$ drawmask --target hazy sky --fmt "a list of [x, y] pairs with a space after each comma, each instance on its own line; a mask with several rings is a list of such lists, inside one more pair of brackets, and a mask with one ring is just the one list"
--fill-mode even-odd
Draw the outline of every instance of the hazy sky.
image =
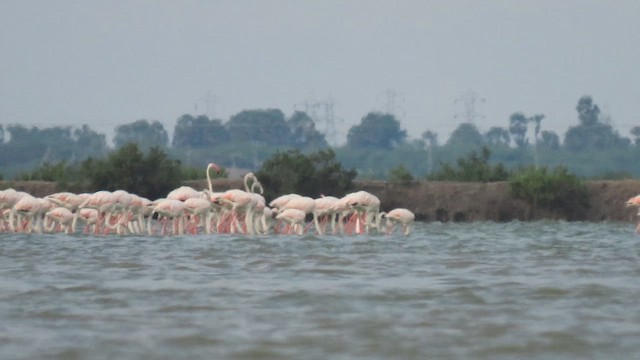
[[575, 107], [580, 96], [590, 94], [624, 137], [632, 126], [640, 125], [640, 0], [530, 0], [478, 0], [398, 1], [350, 0], [304, 1], [300, 0], [150, 1], [50, 1], [0, 0], [0, 124], [20, 124], [41, 126], [89, 124], [94, 129], [111, 135], [114, 126], [141, 119], [160, 120], [171, 133], [178, 117], [184, 113], [213, 115], [224, 120], [244, 109], [279, 108], [288, 116], [296, 109], [304, 110], [304, 102], [333, 102], [337, 128], [342, 137], [371, 110], [394, 111], [411, 137], [417, 138], [428, 128], [445, 139], [464, 117], [465, 94], [476, 93], [475, 122], [483, 133], [491, 126], [508, 126], [508, 117], [519, 110], [528, 115], [546, 114], [541, 127], [563, 134], [569, 126], [578, 124]]

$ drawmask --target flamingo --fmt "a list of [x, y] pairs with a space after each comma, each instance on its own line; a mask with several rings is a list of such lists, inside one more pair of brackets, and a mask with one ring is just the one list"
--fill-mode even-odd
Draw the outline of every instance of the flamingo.
[[[350, 233], [351, 229], [345, 229], [344, 219], [348, 216], [348, 225], [355, 221], [355, 233], [362, 233], [369, 230], [369, 227], [373, 227], [378, 228], [379, 226], [377, 219], [379, 211], [380, 201], [376, 196], [365, 191], [358, 191], [346, 195], [335, 202], [330, 209], [339, 214], [337, 221], [339, 225], [339, 231], [344, 234], [345, 232]], [[361, 225], [364, 217], [364, 230]]]
[[[368, 232], [370, 227], [379, 228], [379, 223], [375, 220], [379, 219], [378, 215], [380, 206], [380, 200], [374, 195], [365, 191], [360, 191], [349, 194], [349, 198], [347, 204], [355, 209], [358, 215], [362, 214], [364, 220], [365, 232]], [[356, 220], [356, 232], [361, 234], [362, 230], [360, 224], [360, 215]]]
[[23, 196], [28, 195], [27, 193], [17, 191], [11, 188], [0, 191], [0, 212], [3, 214], [2, 219], [3, 228], [4, 226], [6, 229], [6, 223], [13, 232], [13, 219], [14, 213], [12, 209], [13, 207]]
[[98, 210], [99, 217], [95, 225], [94, 230], [95, 234], [98, 234], [100, 231], [100, 224], [104, 222], [107, 216], [112, 210], [115, 207], [116, 199], [111, 192], [107, 191], [98, 191], [94, 193], [89, 195], [88, 195], [87, 199], [79, 206], [79, 209], [86, 208], [92, 208]]
[[306, 216], [305, 212], [299, 209], [293, 208], [284, 209], [284, 210], [276, 215], [276, 219], [287, 222], [289, 231], [285, 233], [291, 233], [295, 232], [299, 235], [303, 235], [304, 228], [305, 216]]
[[[46, 211], [47, 207], [46, 201], [43, 199], [36, 198], [30, 195], [25, 195], [16, 202], [12, 209], [12, 215], [10, 221], [10, 226], [12, 231], [23, 231], [27, 233], [34, 231], [38, 233], [42, 233], [40, 213]], [[22, 220], [22, 225], [16, 228], [13, 220], [16, 215], [19, 224]]]
[[297, 197], [298, 197], [302, 196], [297, 194], [293, 193], [292, 194], [282, 195], [273, 200], [269, 203], [269, 206], [275, 211], [273, 212], [278, 212], [279, 209], [284, 207], [291, 199]]
[[[250, 172], [244, 176], [244, 183], [245, 191], [253, 196], [256, 201], [256, 204], [254, 208], [252, 222], [255, 228], [255, 232], [265, 234], [269, 232], [269, 224], [266, 217], [273, 215], [269, 208], [267, 212], [266, 201], [263, 195], [264, 191], [262, 185], [258, 180], [254, 173]], [[251, 181], [251, 186], [248, 185]]]
[[166, 198], [175, 200], [184, 201], [190, 198], [196, 198], [201, 197], [201, 193], [193, 188], [188, 186], [182, 186], [173, 190], [168, 194]]
[[201, 224], [204, 223], [205, 229], [206, 234], [211, 234], [211, 228], [209, 220], [209, 214], [213, 209], [213, 205], [210, 200], [201, 197], [199, 198], [190, 198], [184, 201], [185, 208], [185, 212], [189, 215], [189, 222], [192, 223], [191, 231], [193, 234], [197, 233], [197, 229], [198, 225], [196, 222], [198, 219]]
[[130, 206], [130, 211], [131, 219], [128, 224], [129, 230], [133, 233], [141, 233], [145, 231], [145, 226], [144, 217], [151, 215], [152, 208], [149, 207], [151, 200], [139, 196], [132, 193], [132, 200]]
[[72, 229], [76, 229], [76, 225], [78, 220], [84, 221], [85, 225], [83, 233], [88, 234], [91, 229], [89, 228], [93, 227], [93, 231], [95, 232], [97, 225], [99, 217], [99, 213], [97, 209], [89, 208], [81, 208], [75, 213], [73, 221], [71, 225]]
[[[333, 231], [335, 228], [334, 222], [335, 212], [332, 208], [336, 203], [339, 199], [335, 197], [331, 196], [323, 196], [314, 200], [315, 206], [314, 205], [313, 215], [317, 233], [323, 236], [326, 225], [326, 222], [330, 220]], [[320, 220], [320, 219], [322, 219], [322, 225]]]
[[[274, 212], [278, 214], [283, 211], [289, 209], [296, 209], [301, 211], [305, 214], [312, 214], [315, 208], [315, 203], [314, 199], [305, 196], [301, 196], [297, 194], [290, 194], [289, 197], [285, 197], [283, 202], [279, 200], [284, 197], [276, 199], [270, 203], [276, 205]], [[277, 215], [276, 219], [280, 219]], [[279, 227], [276, 225], [276, 229]]]
[[[626, 201], [625, 205], [627, 206], [625, 207], [631, 207], [636, 206], [634, 207], [639, 207], [638, 215], [640, 215], [640, 195], [635, 195], [637, 196], [632, 197]], [[640, 233], [640, 222], [639, 222], [635, 229], [635, 234]]]
[[228, 210], [220, 203], [220, 199], [221, 199], [224, 193], [222, 192], [213, 192], [213, 183], [211, 179], [211, 170], [215, 170], [218, 175], [222, 171], [219, 165], [215, 163], [208, 163], [205, 172], [207, 176], [207, 182], [209, 189], [204, 191], [206, 197], [211, 203], [212, 209], [209, 213], [208, 217], [206, 220], [210, 229], [211, 227], [211, 223], [216, 222], [215, 231], [220, 231], [221, 229], [223, 219], [225, 215]]
[[[105, 220], [105, 224], [108, 229], [116, 229], [117, 234], [125, 234], [130, 228], [131, 204], [134, 200], [134, 195], [122, 190], [117, 190], [112, 193], [114, 204], [111, 211], [110, 211]], [[115, 224], [112, 224], [111, 218], [115, 217]]]
[[60, 192], [58, 193], [51, 194], [45, 197], [45, 199], [55, 204], [60, 207], [64, 207], [71, 211], [74, 211], [87, 199], [81, 195], [76, 194], [69, 192]]
[[[64, 207], [57, 207], [45, 213], [44, 222], [46, 231], [53, 231], [56, 226], [66, 233], [69, 234], [73, 233], [74, 231], [73, 225], [74, 215], [68, 208]], [[51, 225], [47, 230], [46, 228], [47, 220], [49, 220]]]
[[258, 201], [251, 194], [239, 189], [233, 189], [225, 191], [219, 199], [220, 203], [229, 207], [231, 214], [231, 223], [230, 232], [235, 233], [237, 228], [240, 232], [242, 229], [239, 222], [239, 214], [244, 212], [245, 218], [246, 232], [252, 235], [254, 234], [253, 217], [253, 211]]
[[397, 208], [392, 210], [387, 213], [382, 212], [378, 217], [385, 217], [387, 220], [386, 226], [388, 235], [389, 234], [393, 233], [393, 229], [397, 223], [402, 224], [404, 231], [404, 235], [407, 236], [409, 235], [411, 230], [411, 226], [415, 219], [414, 213], [407, 209], [403, 208]]
[[354, 213], [355, 210], [350, 206], [348, 205], [350, 198], [351, 194], [348, 194], [334, 202], [330, 207], [329, 210], [335, 214], [337, 214], [335, 221], [338, 225], [337, 229], [333, 223], [332, 228], [334, 235], [338, 232], [344, 234], [346, 230], [345, 228], [344, 219], [350, 214]]
[[[166, 222], [169, 218], [173, 220], [173, 234], [176, 235], [177, 234], [182, 235], [184, 232], [183, 217], [185, 208], [185, 204], [179, 200], [171, 199], [164, 199], [159, 201], [153, 209], [152, 213], [158, 213], [159, 217], [163, 217], [163, 222], [161, 234], [164, 235], [166, 230]], [[150, 233], [152, 228], [149, 228]]]
[[207, 166], [206, 171], [206, 175], [208, 183], [209, 192], [213, 192], [212, 185], [212, 181], [210, 175], [210, 170], [214, 170], [218, 173], [222, 172], [221, 171], [221, 169], [217, 164], [213, 163], [209, 163]]

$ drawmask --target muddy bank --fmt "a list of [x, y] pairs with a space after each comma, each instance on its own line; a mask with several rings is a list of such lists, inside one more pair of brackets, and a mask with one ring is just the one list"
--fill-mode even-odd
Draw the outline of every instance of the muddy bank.
[[[435, 221], [447, 222], [484, 221], [504, 222], [517, 220], [530, 221], [545, 219], [570, 220], [563, 214], [529, 206], [525, 201], [513, 199], [510, 195], [508, 182], [482, 183], [442, 182], [430, 182], [424, 181], [405, 184], [390, 183], [383, 181], [357, 181], [356, 190], [364, 190], [376, 195], [381, 201], [382, 210], [386, 211], [399, 207], [408, 208], [416, 214], [417, 220], [430, 222]], [[636, 221], [637, 210], [624, 207], [625, 201], [631, 197], [640, 194], [640, 180], [617, 180], [615, 181], [589, 181], [585, 182], [590, 194], [590, 206], [582, 220], [591, 222], [610, 221], [632, 222]], [[230, 188], [242, 188], [242, 180], [223, 179], [214, 181], [214, 190], [219, 191]], [[194, 181], [187, 184], [197, 189], [203, 189], [207, 187], [206, 181]]]
[[[375, 194], [380, 198], [383, 208], [405, 207], [414, 211], [418, 219], [425, 221], [490, 221], [503, 222], [517, 220], [526, 221], [546, 219], [567, 220], [567, 215], [529, 206], [526, 202], [512, 198], [509, 193], [509, 186], [508, 182], [482, 183], [436, 182], [422, 182], [403, 185], [380, 182], [361, 183], [362, 189]], [[640, 193], [640, 180], [624, 180], [622, 181], [591, 181], [585, 182], [590, 194], [590, 206], [582, 220], [594, 222], [605, 221], [636, 221], [637, 209], [626, 208], [624, 204], [627, 199]]]
[[[508, 182], [484, 183], [435, 182], [418, 182], [407, 184], [398, 184], [381, 181], [356, 182], [356, 190], [365, 190], [374, 194], [380, 198], [383, 210], [387, 211], [397, 207], [404, 207], [413, 211], [419, 221], [463, 222], [468, 221], [490, 221], [503, 222], [517, 220], [525, 221], [545, 219], [568, 220], [565, 215], [538, 208], [533, 208], [523, 201], [513, 199], [509, 193]], [[590, 206], [583, 219], [590, 222], [609, 221], [635, 222], [637, 218], [637, 209], [626, 208], [624, 204], [627, 199], [640, 193], [640, 180], [622, 180], [618, 181], [590, 181], [586, 182], [590, 195]], [[46, 182], [36, 182], [0, 181], [0, 189], [11, 187], [17, 190], [24, 191], [36, 196], [42, 197], [57, 191], [54, 183]], [[219, 191], [232, 188], [242, 188], [242, 181], [238, 179], [223, 179], [214, 181], [214, 190]], [[192, 181], [184, 183], [197, 189], [207, 188], [206, 181]]]

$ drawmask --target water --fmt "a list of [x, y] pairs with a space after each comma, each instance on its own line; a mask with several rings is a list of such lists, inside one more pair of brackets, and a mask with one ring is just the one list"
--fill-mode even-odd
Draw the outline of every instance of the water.
[[377, 235], [344, 237], [332, 236], [276, 236], [252, 238], [232, 235], [184, 237], [94, 237], [58, 235], [0, 235], [0, 359], [270, 359], [565, 359], [640, 358], [640, 238], [633, 233], [633, 224], [534, 222], [505, 224], [483, 223], [459, 224], [417, 224], [410, 237]]

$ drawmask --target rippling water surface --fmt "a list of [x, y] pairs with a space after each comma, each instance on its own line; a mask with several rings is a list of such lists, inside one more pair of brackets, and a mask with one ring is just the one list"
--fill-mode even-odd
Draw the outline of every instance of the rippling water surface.
[[633, 234], [633, 225], [547, 222], [517, 223], [502, 224], [488, 223], [456, 224], [417, 224], [411, 236], [274, 236], [253, 238], [227, 235], [184, 237], [87, 237], [79, 235], [0, 235], [0, 359], [109, 359], [116, 358], [185, 359], [461, 359], [571, 359], [640, 359], [640, 237]]

